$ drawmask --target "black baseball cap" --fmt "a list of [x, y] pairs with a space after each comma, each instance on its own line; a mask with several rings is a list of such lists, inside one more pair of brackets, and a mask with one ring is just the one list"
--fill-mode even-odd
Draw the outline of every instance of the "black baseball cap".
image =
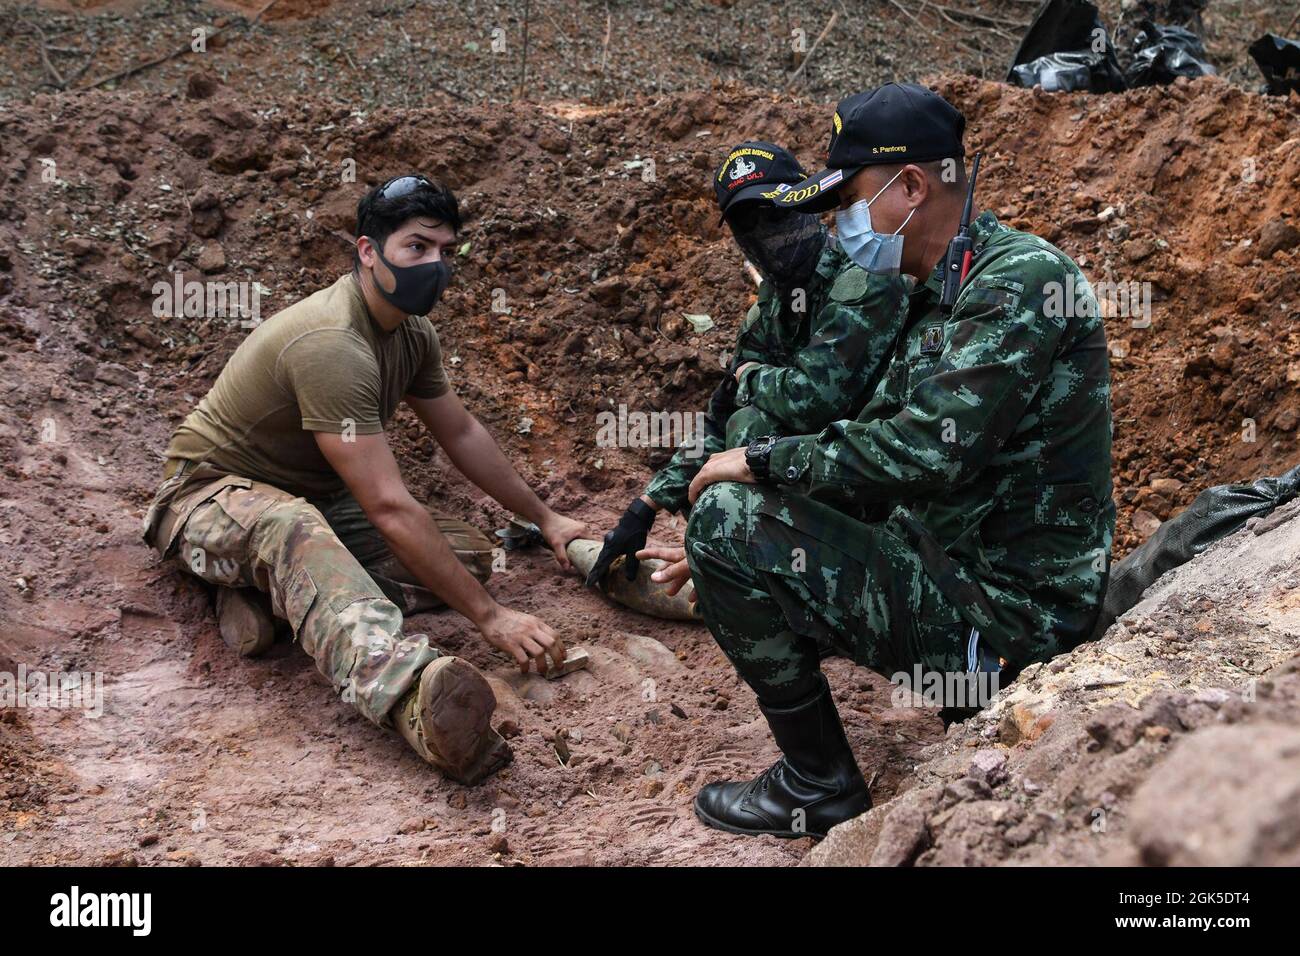
[[793, 185], [804, 180], [807, 174], [793, 154], [782, 147], [759, 141], [748, 141], [733, 148], [718, 170], [714, 179], [715, 194], [720, 211], [725, 216], [729, 208], [738, 203], [761, 200], [769, 203]]
[[777, 206], [809, 212], [827, 211], [839, 205], [839, 186], [868, 165], [916, 163], [963, 157], [964, 115], [933, 90], [914, 84], [890, 83], [840, 100], [833, 118], [827, 161], [828, 168], [784, 191], [776, 200]]

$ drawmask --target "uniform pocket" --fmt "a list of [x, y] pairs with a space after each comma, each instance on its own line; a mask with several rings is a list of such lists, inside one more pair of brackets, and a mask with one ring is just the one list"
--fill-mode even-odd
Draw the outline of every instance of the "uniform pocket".
[[231, 519], [246, 531], [251, 531], [261, 517], [270, 507], [278, 502], [291, 497], [275, 488], [272, 493], [266, 493], [267, 486], [261, 485], [257, 488], [253, 488], [253, 483], [247, 479], [236, 479], [235, 482], [219, 490], [215, 500]]
[[317, 599], [318, 589], [306, 568], [300, 568], [293, 576], [285, 589], [284, 600], [285, 617], [289, 622], [295, 635], [298, 635], [306, 616]]
[[1024, 284], [1002, 276], [991, 276], [976, 279], [960, 291], [955, 311], [963, 322], [973, 319], [980, 321], [988, 321], [999, 313], [1010, 317], [1018, 307], [1024, 292]]
[[202, 486], [172, 502], [167, 508], [159, 524], [160, 539], [165, 534], [164, 547], [159, 550], [164, 557], [170, 557], [174, 552], [175, 544], [192, 513], [201, 505], [213, 499], [219, 494], [229, 488], [247, 489], [251, 487], [251, 480], [236, 476], [227, 476]]
[[1088, 483], [1043, 484], [1038, 487], [1035, 498], [1034, 523], [1038, 527], [1061, 528], [1091, 528], [1101, 504]]

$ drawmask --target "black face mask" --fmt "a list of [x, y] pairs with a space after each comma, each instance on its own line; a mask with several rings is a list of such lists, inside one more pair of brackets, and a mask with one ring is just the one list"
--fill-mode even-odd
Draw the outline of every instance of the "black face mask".
[[439, 301], [451, 278], [451, 270], [443, 260], [406, 267], [396, 266], [387, 260], [377, 243], [370, 240], [380, 260], [393, 275], [395, 284], [392, 292], [385, 291], [376, 281], [376, 287], [384, 299], [396, 308], [408, 315], [426, 315]]
[[740, 210], [743, 214], [730, 218], [733, 234], [743, 253], [768, 281], [781, 288], [792, 288], [805, 283], [810, 277], [825, 244], [827, 233], [818, 216], [765, 206], [758, 206], [751, 210]]

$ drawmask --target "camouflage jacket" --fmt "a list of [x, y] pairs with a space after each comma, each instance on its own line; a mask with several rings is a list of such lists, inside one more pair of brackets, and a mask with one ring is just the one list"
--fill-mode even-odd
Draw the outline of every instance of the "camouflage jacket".
[[[725, 449], [726, 422], [739, 407], [752, 406], [773, 421], [777, 434], [794, 435], [816, 432], [836, 420], [855, 418], [876, 389], [899, 335], [906, 312], [908, 280], [875, 276], [856, 266], [831, 238], [822, 252], [808, 286], [783, 296], [765, 281], [743, 324], [726, 375], [711, 397], [705, 419], [704, 454], [693, 457], [681, 448], [649, 483], [645, 494], [672, 513], [686, 508], [688, 485], [710, 455]], [[749, 362], [755, 363], [737, 384], [734, 371]]]
[[940, 314], [941, 269], [911, 294], [906, 327], [878, 390], [855, 422], [835, 422], [819, 434], [782, 440], [772, 452], [772, 479], [814, 495], [850, 496], [861, 506], [882, 506], [893, 529], [915, 546], [939, 592], [960, 615], [979, 630], [999, 654], [1018, 666], [1048, 657], [1087, 639], [1103, 595], [1115, 523], [1111, 481], [1111, 426], [1108, 359], [1103, 325], [1092, 290], [1074, 261], [1046, 241], [999, 224], [990, 212], [972, 224], [975, 260], [950, 316]]

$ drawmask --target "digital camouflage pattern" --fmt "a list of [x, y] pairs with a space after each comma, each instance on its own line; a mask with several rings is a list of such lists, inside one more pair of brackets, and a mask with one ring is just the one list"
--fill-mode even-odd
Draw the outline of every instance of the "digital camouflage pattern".
[[[940, 270], [911, 295], [906, 329], [883, 381], [856, 422], [834, 422], [818, 435], [784, 439], [772, 450], [772, 478], [792, 490], [851, 508], [858, 517], [888, 517], [918, 555], [931, 582], [999, 654], [1018, 667], [1053, 656], [1088, 638], [1104, 592], [1115, 522], [1111, 488], [1111, 428], [1108, 361], [1102, 319], [1090, 286], [1072, 259], [1045, 241], [999, 224], [990, 212], [972, 224], [975, 261], [950, 317], [939, 313]], [[809, 564], [810, 574], [835, 577], [838, 567]], [[857, 525], [845, 523], [841, 534], [858, 533]]]
[[[403, 605], [412, 612], [442, 605], [435, 596], [417, 584], [390, 553], [349, 494], [321, 501], [344, 534], [342, 539], [321, 507], [268, 484], [221, 473], [203, 463], [166, 478], [146, 519], [145, 538], [165, 557], [175, 556], [189, 573], [217, 586], [257, 588], [270, 596], [274, 615], [288, 622], [295, 636], [339, 694], [375, 724], [386, 725], [388, 712], [417, 680], [422, 667], [443, 654], [422, 635], [403, 635]], [[490, 542], [471, 527], [455, 521], [453, 547], [472, 574], [484, 581], [490, 572]], [[345, 541], [359, 549], [359, 556], [350, 551]]]
[[920, 556], [894, 521], [867, 523], [849, 517], [830, 505], [780, 487], [724, 482], [708, 486], [694, 505], [686, 532], [686, 552], [697, 594], [697, 607], [718, 643], [759, 698], [768, 704], [805, 698], [814, 690], [819, 658], [830, 652], [890, 675], [919, 665], [926, 670], [965, 672], [971, 628], [925, 572]]
[[[904, 279], [873, 275], [854, 265], [832, 239], [822, 252], [807, 288], [783, 295], [767, 281], [759, 289], [758, 300], [745, 317], [726, 376], [712, 395], [705, 419], [704, 453], [693, 458], [688, 452], [698, 449], [679, 449], [667, 465], [656, 474], [645, 491], [650, 498], [673, 513], [687, 508], [687, 487], [710, 455], [770, 434], [797, 435], [818, 431], [837, 419], [855, 417], [874, 392], [898, 338], [906, 312], [907, 285]], [[746, 371], [743, 383], [735, 382], [734, 371], [750, 361], [758, 364]], [[741, 422], [730, 424], [738, 409], [744, 413]]]

